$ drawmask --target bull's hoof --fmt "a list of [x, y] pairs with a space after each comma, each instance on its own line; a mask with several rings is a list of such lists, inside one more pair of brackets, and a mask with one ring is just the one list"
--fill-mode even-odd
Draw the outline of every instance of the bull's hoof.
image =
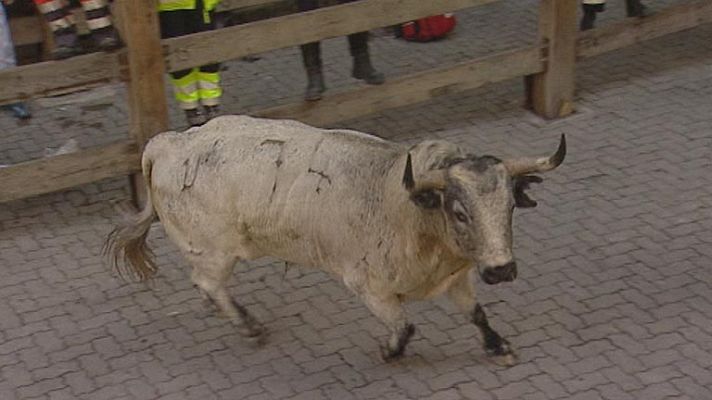
[[502, 338], [501, 341], [497, 346], [489, 347], [485, 347], [486, 354], [497, 364], [503, 366], [512, 366], [517, 363], [517, 358], [508, 341]]
[[391, 345], [381, 347], [381, 355], [382, 359], [386, 362], [391, 362], [396, 360], [402, 357], [404, 353], [406, 346], [415, 332], [415, 327], [411, 324], [406, 324], [405, 329], [400, 332], [400, 337], [398, 337], [396, 345], [392, 348]]
[[388, 363], [396, 361], [403, 357], [404, 353], [404, 349], [396, 350], [392, 350], [385, 346], [381, 346], [380, 350], [381, 352], [381, 357], [384, 362]]
[[502, 356], [506, 355], [513, 354], [513, 351], [509, 343], [506, 339], [500, 339], [499, 343], [490, 347], [485, 347], [485, 350], [488, 356]]

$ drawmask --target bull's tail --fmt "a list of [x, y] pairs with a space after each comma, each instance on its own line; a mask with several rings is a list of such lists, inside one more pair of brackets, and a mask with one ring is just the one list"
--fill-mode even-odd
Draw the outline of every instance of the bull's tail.
[[157, 271], [157, 266], [153, 258], [153, 254], [147, 245], [146, 240], [150, 227], [156, 216], [151, 197], [151, 178], [152, 162], [145, 154], [142, 160], [142, 169], [146, 187], [147, 201], [143, 210], [139, 212], [124, 212], [124, 218], [109, 235], [105, 243], [103, 250], [114, 270], [123, 278], [128, 276], [139, 281], [144, 281], [153, 277]]

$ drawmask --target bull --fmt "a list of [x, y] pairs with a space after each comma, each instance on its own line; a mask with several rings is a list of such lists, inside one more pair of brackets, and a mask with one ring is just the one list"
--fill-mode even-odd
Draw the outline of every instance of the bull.
[[142, 280], [150, 279], [158, 270], [145, 241], [151, 224], [158, 217], [168, 235], [192, 266], [191, 280], [244, 337], [262, 337], [264, 327], [227, 292], [226, 285], [236, 262], [270, 256], [295, 264], [320, 268], [339, 278], [389, 330], [390, 335], [380, 352], [386, 362], [400, 357], [415, 330], [404, 312], [403, 303], [446, 294], [481, 332], [485, 351], [492, 356], [513, 356], [512, 347], [490, 325], [482, 307], [476, 300], [472, 274], [477, 271], [487, 285], [515, 280], [518, 272], [512, 249], [512, 220], [514, 207], [532, 207], [537, 204], [524, 192], [532, 182], [542, 182], [535, 174], [552, 170], [562, 163], [567, 150], [563, 134], [557, 151], [550, 157], [502, 159], [487, 155], [478, 156], [444, 140], [426, 140], [409, 148], [361, 132], [319, 129], [295, 121], [261, 119], [244, 116], [223, 116], [190, 131], [161, 133], [149, 141], [141, 158], [147, 196], [145, 207], [118, 225], [108, 238], [105, 249], [118, 273]]

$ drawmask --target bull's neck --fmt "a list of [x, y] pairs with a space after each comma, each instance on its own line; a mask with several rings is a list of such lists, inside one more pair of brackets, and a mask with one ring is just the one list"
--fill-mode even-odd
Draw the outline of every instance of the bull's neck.
[[404, 152], [396, 158], [385, 179], [384, 192], [384, 208], [385, 216], [397, 232], [397, 236], [403, 240], [402, 245], [418, 253], [428, 252], [442, 254], [449, 254], [448, 258], [458, 258], [459, 251], [449, 238], [447, 223], [441, 210], [425, 210], [417, 206], [410, 198], [410, 193], [404, 186], [403, 182], [407, 153]]

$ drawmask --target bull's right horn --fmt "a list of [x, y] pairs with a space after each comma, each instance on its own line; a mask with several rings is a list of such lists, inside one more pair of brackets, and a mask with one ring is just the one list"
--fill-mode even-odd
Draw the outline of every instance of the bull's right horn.
[[412, 165], [412, 160], [409, 152], [407, 155], [405, 168], [402, 182], [406, 189], [411, 192], [430, 189], [444, 190], [447, 184], [446, 171], [444, 170], [433, 170], [419, 176], [417, 183], [415, 180]]
[[514, 159], [509, 159], [502, 161], [511, 176], [518, 176], [533, 173], [537, 173], [549, 171], [559, 166], [563, 161], [566, 155], [566, 141], [565, 136], [563, 133], [561, 136], [559, 145], [556, 153], [549, 157], [533, 158], [529, 157], [525, 157]]

